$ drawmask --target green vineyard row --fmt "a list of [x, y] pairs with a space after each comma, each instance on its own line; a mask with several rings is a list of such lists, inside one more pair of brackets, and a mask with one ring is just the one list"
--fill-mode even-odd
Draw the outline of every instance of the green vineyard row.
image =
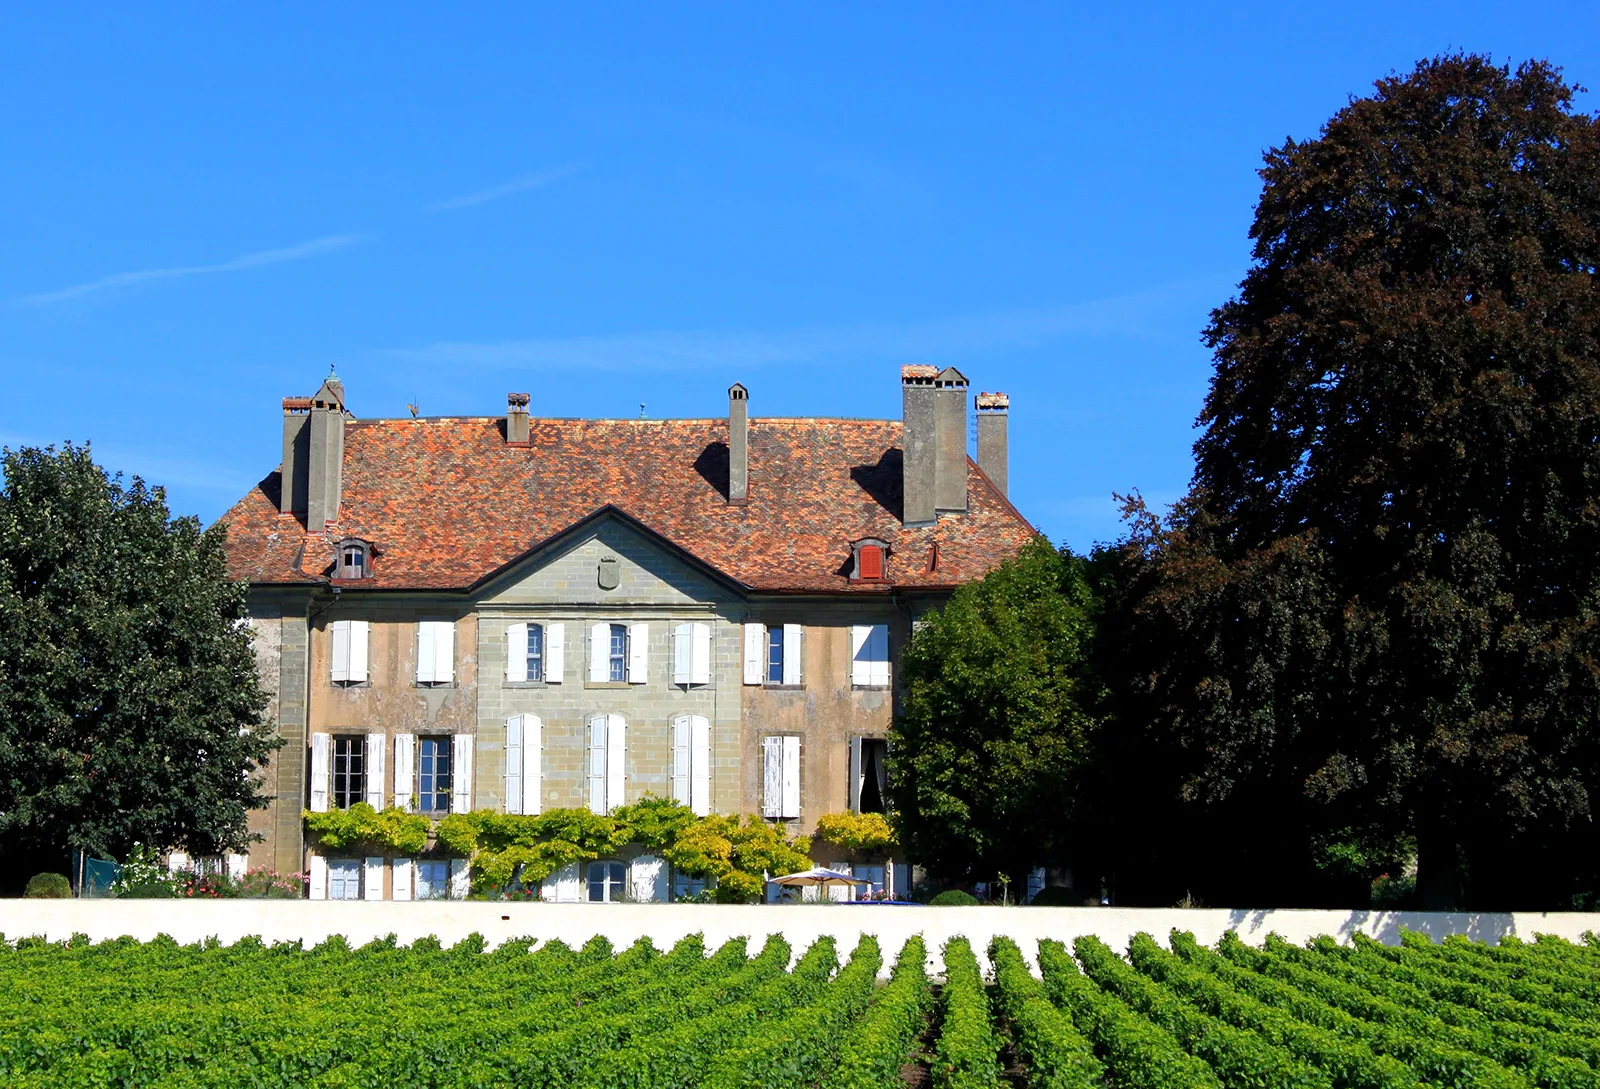
[[883, 950], [867, 936], [845, 958], [827, 936], [800, 952], [775, 935], [754, 949], [741, 937], [710, 950], [696, 934], [662, 951], [645, 938], [620, 951], [598, 937], [580, 948], [517, 939], [489, 951], [477, 936], [448, 949], [429, 939], [401, 948], [391, 939], [353, 949], [338, 937], [307, 950], [298, 943], [181, 946], [171, 940], [0, 944], [0, 1085], [28, 1087], [568, 1087], [584, 1089], [892, 1089], [925, 1077], [937, 1089], [1114, 1087], [1118, 1089], [1600, 1089], [1600, 949], [1549, 939], [1486, 944], [1406, 934], [1399, 946], [1318, 939], [1301, 948], [1272, 936], [1258, 949], [1229, 934], [1212, 949], [1175, 930], [1165, 946], [1147, 934], [1135, 936], [1124, 956], [1093, 937], [1039, 943], [1034, 973], [1019, 945], [1001, 937], [987, 947], [988, 973], [963, 937], [945, 943], [942, 979], [928, 976], [929, 949], [916, 937], [899, 949], [885, 982]]

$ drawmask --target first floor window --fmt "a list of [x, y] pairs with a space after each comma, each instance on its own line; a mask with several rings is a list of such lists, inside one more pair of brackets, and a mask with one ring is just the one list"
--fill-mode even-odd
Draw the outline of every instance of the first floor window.
[[449, 875], [448, 861], [422, 861], [417, 863], [416, 874], [416, 900], [442, 900], [449, 898]]
[[855, 780], [853, 794], [854, 808], [860, 813], [885, 813], [887, 809], [885, 798], [887, 783], [887, 763], [888, 747], [886, 739], [860, 738], [855, 743], [858, 747], [856, 756]]
[[622, 901], [626, 878], [626, 867], [622, 862], [612, 861], [602, 861], [589, 864], [588, 899], [592, 902], [617, 902]]
[[782, 626], [773, 625], [767, 628], [766, 684], [782, 684], [784, 680], [784, 659], [785, 649], [784, 630]]
[[627, 680], [628, 636], [628, 627], [622, 624], [610, 624], [609, 631], [608, 679], [611, 682], [622, 682]]
[[531, 681], [544, 681], [544, 625], [529, 623], [527, 627], [526, 656], [526, 680]]
[[338, 736], [333, 739], [334, 746], [332, 776], [333, 801], [336, 808], [345, 809], [364, 799], [366, 774], [365, 759], [367, 739], [363, 736]]
[[421, 739], [419, 769], [419, 808], [421, 812], [446, 813], [450, 811], [452, 784], [451, 737], [425, 737]]
[[352, 859], [336, 859], [328, 861], [328, 899], [333, 900], [361, 900], [362, 865], [360, 860]]

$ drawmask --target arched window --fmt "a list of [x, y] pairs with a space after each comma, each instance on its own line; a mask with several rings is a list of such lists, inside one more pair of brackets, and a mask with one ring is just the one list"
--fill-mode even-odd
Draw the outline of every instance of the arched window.
[[589, 863], [588, 898], [590, 902], [619, 902], [623, 899], [626, 880], [627, 868], [623, 862], [607, 860]]
[[371, 566], [372, 548], [370, 542], [354, 538], [347, 538], [339, 541], [334, 575], [335, 579], [363, 579], [371, 577]]
[[886, 567], [889, 550], [887, 542], [873, 538], [864, 538], [852, 543], [853, 561], [850, 578], [854, 581], [880, 581], [886, 579]]

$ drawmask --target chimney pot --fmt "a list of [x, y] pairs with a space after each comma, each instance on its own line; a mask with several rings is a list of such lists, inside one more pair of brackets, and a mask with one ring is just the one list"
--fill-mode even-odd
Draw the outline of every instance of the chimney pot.
[[528, 393], [514, 393], [508, 393], [508, 402], [505, 435], [507, 444], [527, 444], [530, 440], [530, 426], [527, 408], [531, 398]]

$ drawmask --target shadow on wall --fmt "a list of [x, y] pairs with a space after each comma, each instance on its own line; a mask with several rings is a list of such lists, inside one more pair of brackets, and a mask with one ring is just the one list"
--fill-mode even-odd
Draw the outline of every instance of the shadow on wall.
[[[1338, 927], [1336, 936], [1347, 944], [1354, 934], [1361, 933], [1387, 944], [1398, 946], [1402, 929], [1424, 934], [1437, 942], [1450, 935], [1464, 935], [1473, 940], [1494, 943], [1517, 930], [1514, 915], [1508, 912], [1464, 912], [1352, 911]], [[1286, 915], [1284, 911], [1232, 910], [1229, 914], [1229, 927], [1247, 939], [1259, 939], [1271, 925], [1269, 917]]]

